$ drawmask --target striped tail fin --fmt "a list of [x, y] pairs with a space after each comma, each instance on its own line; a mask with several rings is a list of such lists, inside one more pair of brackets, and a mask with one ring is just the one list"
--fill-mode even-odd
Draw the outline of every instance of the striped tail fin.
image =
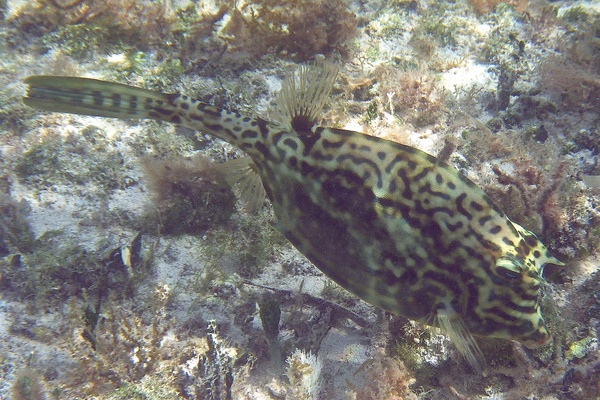
[[170, 99], [172, 95], [164, 94], [117, 83], [109, 82], [86, 78], [58, 76], [30, 76], [24, 80], [28, 87], [27, 93], [23, 100], [26, 105], [40, 110], [106, 117], [138, 119], [150, 118], [155, 119], [162, 119], [160, 115], [167, 114], [174, 108]]

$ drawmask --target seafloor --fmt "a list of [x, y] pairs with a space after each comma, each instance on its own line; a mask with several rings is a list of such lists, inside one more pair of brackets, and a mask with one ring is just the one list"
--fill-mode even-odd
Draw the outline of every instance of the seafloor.
[[[210, 0], [206, 1], [116, 0], [0, 0], [0, 399], [600, 399], [598, 332], [600, 321], [600, 281], [598, 252], [600, 241], [600, 6], [597, 1], [491, 0], [420, 1], [386, 0]], [[203, 133], [152, 121], [105, 119], [35, 111], [21, 103], [27, 75], [48, 74], [94, 77], [167, 92], [182, 92], [217, 106], [267, 118], [285, 74], [321, 55], [338, 61], [342, 67], [322, 123], [399, 141], [448, 161], [486, 191], [510, 218], [535, 233], [566, 266], [545, 268], [541, 304], [553, 341], [534, 351], [508, 340], [477, 338], [488, 365], [483, 372], [475, 372], [440, 331], [373, 308], [335, 285], [271, 228], [273, 216], [267, 201], [260, 212], [245, 211], [215, 165], [240, 156], [243, 152]]]

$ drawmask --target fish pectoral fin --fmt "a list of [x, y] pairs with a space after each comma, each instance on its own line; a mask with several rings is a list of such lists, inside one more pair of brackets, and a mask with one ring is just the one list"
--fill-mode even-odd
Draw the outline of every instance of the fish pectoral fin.
[[466, 326], [461, 316], [453, 310], [438, 310], [435, 319], [435, 325], [441, 328], [450, 338], [459, 352], [469, 363], [475, 371], [480, 372], [485, 368], [486, 364], [485, 359], [481, 350], [474, 337]]
[[244, 209], [249, 212], [257, 212], [262, 208], [266, 195], [262, 182], [255, 165], [250, 157], [244, 157], [228, 161], [220, 165], [219, 168], [223, 175], [226, 181], [230, 186], [242, 204]]

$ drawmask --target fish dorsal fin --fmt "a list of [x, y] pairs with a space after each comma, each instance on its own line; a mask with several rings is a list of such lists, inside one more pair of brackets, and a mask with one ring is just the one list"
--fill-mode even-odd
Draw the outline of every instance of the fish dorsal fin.
[[474, 370], [479, 373], [484, 369], [486, 364], [484, 356], [475, 339], [466, 326], [461, 316], [457, 313], [453, 311], [443, 310], [438, 310], [435, 319], [435, 325], [441, 328], [450, 338], [459, 352], [469, 363]]
[[262, 182], [255, 165], [250, 157], [244, 157], [227, 161], [218, 167], [223, 174], [227, 183], [231, 186], [234, 192], [242, 204], [244, 209], [249, 212], [256, 212], [262, 208], [266, 195]]
[[290, 75], [283, 80], [281, 90], [277, 97], [277, 109], [273, 118], [285, 126], [289, 126], [298, 133], [309, 132], [317, 124], [319, 116], [328, 99], [339, 70], [339, 65], [333, 62], [325, 60], [317, 60], [314, 64], [301, 66], [296, 73]]

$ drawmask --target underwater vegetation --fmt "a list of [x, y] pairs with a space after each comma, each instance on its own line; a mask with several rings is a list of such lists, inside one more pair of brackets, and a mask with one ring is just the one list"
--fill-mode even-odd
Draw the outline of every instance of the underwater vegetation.
[[210, 228], [228, 221], [235, 209], [236, 198], [231, 188], [226, 182], [222, 173], [215, 164], [202, 156], [196, 156], [191, 159], [155, 159], [149, 157], [142, 159], [142, 164], [148, 184], [149, 189], [153, 192], [154, 200], [150, 214], [150, 220], [145, 222], [165, 234], [199, 234]]

